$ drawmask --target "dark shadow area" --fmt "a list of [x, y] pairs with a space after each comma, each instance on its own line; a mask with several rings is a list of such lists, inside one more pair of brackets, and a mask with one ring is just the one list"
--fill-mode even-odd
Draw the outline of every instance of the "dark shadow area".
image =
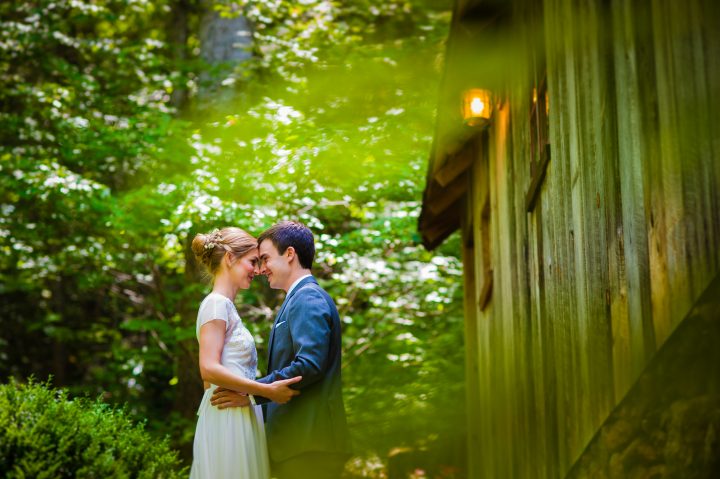
[[714, 478], [720, 476], [720, 275], [710, 284], [688, 315], [662, 347], [627, 395], [610, 415], [568, 474], [568, 478]]

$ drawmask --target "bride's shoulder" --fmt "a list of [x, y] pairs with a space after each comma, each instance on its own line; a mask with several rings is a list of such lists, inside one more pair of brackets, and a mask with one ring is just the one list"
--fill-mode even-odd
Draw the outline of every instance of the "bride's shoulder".
[[214, 292], [209, 292], [206, 296], [203, 301], [208, 301], [223, 302], [227, 302], [232, 303], [232, 302], [229, 298], [222, 294]]
[[221, 305], [227, 307], [234, 306], [232, 302], [225, 296], [221, 294], [217, 293], [211, 292], [201, 301], [199, 308], [201, 310], [210, 306], [216, 307]]
[[222, 294], [210, 292], [202, 301], [198, 309], [198, 321], [203, 322], [212, 319], [221, 319], [225, 321], [229, 321], [237, 315], [235, 307], [232, 301]]

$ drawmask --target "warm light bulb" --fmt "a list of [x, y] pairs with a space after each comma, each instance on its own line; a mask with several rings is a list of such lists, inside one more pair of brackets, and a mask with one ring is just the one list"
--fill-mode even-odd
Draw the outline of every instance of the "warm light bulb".
[[470, 105], [472, 114], [478, 116], [480, 116], [485, 108], [485, 103], [479, 98], [473, 98]]
[[463, 94], [463, 101], [462, 110], [463, 118], [466, 124], [472, 126], [486, 126], [492, 114], [492, 106], [491, 93], [487, 90], [477, 88], [466, 90]]

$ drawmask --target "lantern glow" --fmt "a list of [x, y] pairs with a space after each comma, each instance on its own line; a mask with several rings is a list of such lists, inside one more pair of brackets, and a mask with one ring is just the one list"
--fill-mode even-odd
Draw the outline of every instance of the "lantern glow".
[[490, 120], [492, 113], [491, 93], [487, 90], [481, 89], [471, 89], [464, 92], [463, 107], [463, 118], [465, 123], [470, 126], [484, 126]]

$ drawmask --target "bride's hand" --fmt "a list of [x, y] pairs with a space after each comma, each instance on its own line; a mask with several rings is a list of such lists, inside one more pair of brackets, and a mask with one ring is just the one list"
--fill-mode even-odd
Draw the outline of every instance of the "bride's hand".
[[301, 392], [290, 388], [290, 385], [299, 382], [302, 378], [302, 376], [297, 376], [292, 378], [283, 380], [279, 380], [269, 384], [269, 390], [267, 397], [274, 402], [281, 404], [287, 403], [292, 397], [300, 394]]

